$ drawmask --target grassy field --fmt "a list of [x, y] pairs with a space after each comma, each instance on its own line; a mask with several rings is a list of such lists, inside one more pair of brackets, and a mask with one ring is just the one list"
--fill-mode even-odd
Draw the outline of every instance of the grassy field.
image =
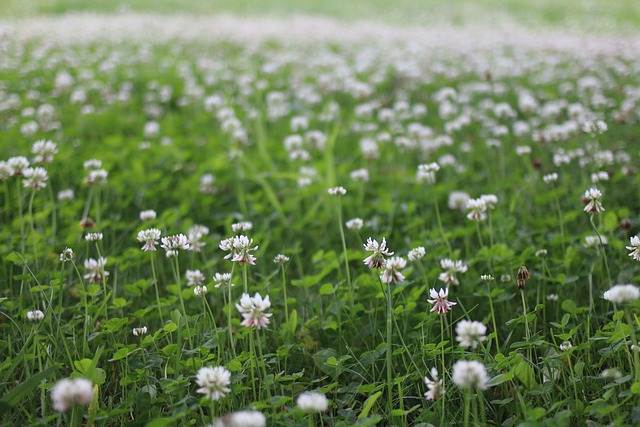
[[517, 0], [477, 0], [473, 1], [459, 0], [450, 1], [428, 0], [400, 0], [392, 2], [384, 0], [323, 1], [313, 0], [272, 0], [268, 1], [248, 0], [183, 1], [177, 0], [137, 0], [125, 2], [119, 1], [84, 0], [5, 0], [0, 3], [0, 16], [14, 17], [75, 12], [89, 12], [112, 13], [125, 10], [166, 14], [179, 13], [207, 14], [230, 13], [246, 16], [268, 16], [285, 17], [297, 14], [319, 15], [346, 21], [360, 20], [417, 26], [441, 24], [456, 25], [489, 25], [504, 21], [527, 26], [565, 28], [579, 30], [595, 30], [603, 32], [634, 31], [640, 26], [640, 3], [633, 0], [610, 0], [592, 1], [570, 0], [566, 1], [544, 0], [535, 1]]

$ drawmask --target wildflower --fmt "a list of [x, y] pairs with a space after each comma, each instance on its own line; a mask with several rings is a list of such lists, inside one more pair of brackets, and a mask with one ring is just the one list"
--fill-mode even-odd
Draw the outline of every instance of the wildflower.
[[488, 194], [486, 195], [481, 195], [480, 198], [485, 204], [486, 208], [491, 210], [495, 209], [496, 206], [498, 202], [498, 197], [492, 194]]
[[486, 333], [487, 329], [485, 325], [480, 322], [464, 320], [460, 320], [456, 326], [456, 339], [462, 347], [468, 348], [469, 347], [476, 349], [479, 343], [486, 340]]
[[231, 283], [231, 281], [232, 277], [230, 273], [215, 273], [213, 277], [213, 280], [215, 284], [215, 287], [218, 288], [223, 285], [227, 285], [231, 287], [235, 286], [235, 285]]
[[148, 330], [146, 326], [142, 326], [142, 327], [133, 328], [132, 331], [132, 332], [134, 336], [141, 336], [146, 334]]
[[30, 188], [36, 191], [46, 187], [46, 181], [48, 180], [48, 176], [47, 172], [44, 168], [40, 167], [30, 167], [23, 170], [22, 174], [24, 178], [23, 183], [24, 188]]
[[155, 210], [144, 210], [139, 213], [139, 218], [141, 221], [145, 221], [152, 220], [156, 219], [157, 215]]
[[557, 181], [558, 179], [558, 174], [556, 173], [552, 173], [543, 176], [543, 181], [547, 184], [549, 184]]
[[187, 285], [189, 286], [193, 286], [200, 285], [204, 282], [205, 278], [201, 271], [196, 269], [197, 270], [187, 270], [186, 273]]
[[260, 412], [252, 410], [242, 410], [225, 416], [217, 420], [211, 427], [266, 427], [266, 417]]
[[428, 164], [422, 164], [418, 166], [418, 170], [416, 176], [416, 182], [423, 184], [434, 184], [436, 181], [436, 177], [435, 173], [440, 169], [440, 166], [435, 162]]
[[454, 261], [450, 259], [442, 259], [440, 263], [442, 268], [446, 271], [439, 275], [439, 280], [449, 285], [459, 285], [459, 282], [455, 274], [456, 273], [463, 273], [467, 271], [468, 267], [459, 260]]
[[215, 188], [213, 185], [215, 179], [214, 175], [210, 174], [205, 174], [200, 177], [199, 185], [199, 189], [201, 193], [206, 194], [211, 194], [215, 192]]
[[426, 255], [426, 251], [424, 247], [420, 246], [410, 250], [407, 256], [407, 258], [411, 261], [416, 261], [421, 259]]
[[462, 210], [466, 209], [468, 201], [471, 199], [468, 193], [461, 191], [455, 191], [450, 193], [448, 199], [448, 207], [451, 209]]
[[72, 249], [67, 247], [61, 252], [60, 257], [60, 261], [63, 262], [72, 261], [74, 254]]
[[480, 362], [472, 360], [473, 361], [457, 361], [452, 367], [452, 380], [459, 388], [470, 388], [474, 387], [481, 390], [484, 390], [488, 388], [487, 384], [489, 379], [485, 366]]
[[37, 322], [41, 321], [44, 317], [44, 313], [40, 310], [32, 310], [34, 311], [29, 311], [26, 316], [28, 320], [33, 322]]
[[29, 167], [29, 162], [26, 157], [22, 156], [16, 156], [8, 159], [7, 161], [8, 169], [11, 169], [13, 171], [12, 176], [19, 176], [23, 175], [23, 171]]
[[502, 274], [500, 277], [500, 281], [504, 283], [512, 281], [511, 280], [511, 275], [507, 274]]
[[535, 256], [539, 258], [543, 258], [547, 256], [548, 252], [546, 249], [540, 249], [535, 252]]
[[53, 156], [57, 153], [57, 147], [55, 143], [51, 141], [47, 140], [39, 140], [34, 143], [32, 147], [32, 153], [36, 155], [34, 158], [34, 163], [40, 163], [44, 164], [49, 163], [53, 160]]
[[592, 138], [607, 131], [608, 127], [604, 121], [600, 120], [594, 120], [592, 121], [588, 121], [582, 124], [582, 128], [583, 132], [591, 134]]
[[437, 368], [433, 367], [430, 372], [432, 379], [427, 376], [424, 377], [425, 384], [427, 385], [428, 390], [425, 394], [425, 398], [428, 400], [436, 400], [445, 394], [444, 384], [442, 379], [439, 379], [438, 372]]
[[12, 167], [10, 166], [8, 162], [4, 161], [0, 161], [0, 180], [4, 180], [14, 175], [14, 171]]
[[173, 257], [178, 256], [179, 250], [188, 250], [189, 248], [188, 238], [183, 234], [179, 234], [175, 235], [169, 236], [161, 238], [162, 245], [161, 246], [166, 252], [166, 257]]
[[564, 352], [565, 352], [571, 349], [572, 347], [572, 345], [570, 341], [564, 341], [560, 344], [559, 349]]
[[340, 186], [336, 187], [335, 187], [328, 189], [328, 194], [334, 196], [344, 196], [346, 193], [347, 192], [345, 188]]
[[89, 234], [85, 235], [85, 240], [88, 241], [101, 241], [103, 238], [103, 234], [101, 233], [87, 233]]
[[189, 246], [188, 250], [196, 252], [200, 252], [202, 247], [203, 247], [207, 244], [200, 240], [210, 233], [208, 227], [201, 225], [193, 225], [187, 232]]
[[255, 293], [254, 297], [250, 297], [249, 294], [243, 293], [239, 304], [235, 306], [242, 315], [244, 319], [241, 325], [248, 327], [257, 327], [258, 329], [266, 327], [269, 323], [269, 319], [272, 315], [272, 313], [264, 313], [271, 305], [268, 295], [263, 299], [259, 293]]
[[601, 378], [605, 379], [609, 379], [616, 380], [622, 378], [622, 373], [616, 368], [608, 368], [601, 372]]
[[364, 182], [368, 182], [369, 180], [369, 173], [367, 169], [361, 168], [363, 169], [358, 169], [351, 172], [350, 174], [350, 178], [354, 181]]
[[74, 191], [71, 189], [66, 189], [58, 192], [57, 197], [58, 201], [72, 200], [75, 198]]
[[640, 261], [640, 237], [637, 235], [630, 238], [630, 246], [626, 246], [626, 249], [630, 250], [629, 256], [633, 258], [634, 260], [639, 261]]
[[458, 303], [448, 301], [448, 296], [449, 292], [448, 288], [443, 289], [441, 288], [439, 292], [433, 287], [430, 291], [430, 295], [432, 299], [427, 300], [429, 303], [434, 304], [430, 312], [435, 312], [444, 315], [449, 311], [451, 307]]
[[589, 236], [585, 236], [585, 238], [584, 247], [589, 248], [599, 247], [602, 241], [602, 245], [607, 245], [608, 241], [606, 237], [602, 236], [597, 236], [591, 235]]
[[470, 199], [467, 201], [466, 208], [469, 211], [466, 217], [470, 220], [478, 222], [485, 220], [487, 217], [486, 211], [487, 209], [487, 203], [481, 198], [476, 199]]
[[156, 251], [156, 245], [161, 236], [161, 230], [154, 228], [145, 230], [141, 230], [137, 235], [137, 240], [140, 242], [145, 242], [141, 249], [144, 251]]
[[354, 230], [358, 231], [359, 230], [363, 227], [364, 223], [362, 219], [360, 218], [354, 218], [349, 220], [345, 223], [345, 224], [348, 229]]
[[584, 195], [584, 198], [587, 202], [586, 207], [585, 205], [584, 211], [591, 214], [596, 214], [604, 211], [605, 210], [602, 205], [600, 201], [602, 195], [601, 191], [594, 187], [587, 190]]
[[196, 384], [200, 387], [196, 392], [203, 394], [210, 400], [216, 401], [222, 398], [232, 390], [229, 387], [231, 380], [231, 372], [222, 366], [210, 367], [201, 367], [196, 374]]
[[632, 284], [625, 284], [621, 285], [616, 285], [604, 293], [604, 298], [609, 301], [617, 304], [621, 304], [629, 302], [640, 299], [640, 289], [636, 285]]
[[603, 181], [607, 181], [609, 180], [609, 176], [608, 172], [604, 171], [599, 171], [599, 172], [591, 174], [591, 179], [594, 184]]
[[220, 241], [219, 248], [230, 253], [223, 258], [227, 259], [231, 258], [231, 262], [237, 262], [241, 264], [248, 264], [255, 265], [256, 257], [251, 252], [257, 250], [259, 246], [252, 247], [254, 241], [243, 235], [242, 235]]
[[363, 244], [365, 250], [369, 252], [373, 252], [372, 254], [363, 260], [363, 263], [371, 269], [377, 269], [385, 267], [385, 256], [390, 256], [395, 253], [389, 251], [386, 246], [386, 241], [384, 237], [379, 245], [376, 240], [373, 240], [370, 236], [364, 246]]
[[241, 222], [232, 224], [231, 227], [233, 232], [235, 233], [246, 232], [252, 230], [253, 226], [254, 225], [250, 222], [246, 221], [245, 222]]
[[101, 257], [97, 260], [90, 258], [84, 261], [84, 265], [86, 273], [83, 277], [88, 280], [92, 283], [100, 283], [109, 276], [109, 272], [104, 270], [107, 260], [106, 258]]
[[304, 412], [309, 414], [323, 412], [328, 409], [328, 401], [325, 395], [317, 392], [304, 392], [296, 398], [296, 403], [299, 408]]
[[558, 301], [559, 297], [558, 294], [548, 294], [546, 298], [547, 300], [552, 301]]
[[486, 275], [481, 275], [481, 277], [480, 277], [482, 281], [489, 282], [495, 280], [493, 276], [489, 274], [484, 274]]
[[108, 172], [104, 169], [96, 169], [94, 170], [90, 170], [88, 176], [84, 178], [83, 182], [89, 185], [94, 185], [103, 184], [107, 182]]
[[83, 164], [84, 169], [87, 170], [96, 170], [102, 168], [102, 161], [95, 159], [86, 160]]
[[393, 257], [385, 261], [385, 269], [381, 275], [380, 278], [383, 283], [393, 284], [401, 281], [405, 279], [404, 275], [397, 270], [407, 267], [406, 266], [406, 260], [401, 257]]
[[71, 408], [74, 405], [85, 405], [89, 404], [93, 396], [93, 386], [92, 382], [84, 378], [80, 378], [70, 379], [66, 378], [58, 381], [51, 389], [51, 395], [54, 409], [59, 412], [64, 412]]
[[195, 286], [194, 289], [194, 294], [197, 296], [201, 297], [205, 296], [208, 291], [208, 289], [207, 287], [203, 285], [204, 286]]
[[518, 271], [517, 274], [517, 285], [520, 290], [524, 290], [524, 289], [526, 285], [526, 281], [530, 279], [530, 275], [526, 267], [527, 266], [521, 266]]
[[283, 254], [279, 254], [274, 258], [273, 262], [277, 264], [282, 265], [289, 261], [289, 257]]

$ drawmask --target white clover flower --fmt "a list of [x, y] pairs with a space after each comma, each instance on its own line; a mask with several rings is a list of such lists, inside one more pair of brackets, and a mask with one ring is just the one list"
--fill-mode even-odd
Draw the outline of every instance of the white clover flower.
[[487, 327], [483, 324], [481, 322], [464, 320], [460, 320], [456, 326], [456, 339], [462, 347], [468, 348], [469, 347], [476, 349], [479, 343], [486, 340], [486, 335]]
[[204, 194], [211, 194], [215, 192], [215, 188], [214, 186], [215, 178], [213, 174], [207, 173], [209, 174], [205, 174], [200, 177], [199, 186], [199, 191]]
[[34, 322], [38, 322], [44, 319], [44, 313], [40, 310], [32, 310], [34, 311], [29, 311], [26, 316], [28, 320]]
[[72, 249], [70, 248], [65, 248], [61, 253], [59, 258], [61, 262], [65, 262], [72, 261], [73, 259], [74, 254]]
[[349, 220], [345, 223], [345, 224], [348, 229], [357, 231], [361, 229], [363, 229], [362, 228], [364, 224], [363, 220], [360, 218], [354, 218]]
[[251, 253], [259, 248], [257, 246], [253, 246], [253, 240], [243, 235], [239, 235], [234, 237], [222, 240], [219, 245], [219, 248], [229, 253], [223, 258], [229, 259], [233, 262], [237, 262], [240, 264], [246, 264], [255, 265], [256, 257]]
[[266, 427], [266, 417], [260, 412], [253, 410], [242, 410], [225, 416], [217, 420], [211, 427]]
[[481, 275], [481, 277], [480, 277], [482, 281], [489, 282], [495, 280], [493, 276], [489, 274], [483, 274], [485, 275]]
[[640, 237], [637, 235], [630, 238], [630, 246], [626, 246], [626, 249], [630, 250], [629, 256], [636, 261], [640, 261]]
[[296, 403], [299, 408], [304, 412], [309, 414], [316, 413], [325, 412], [328, 408], [328, 401], [325, 395], [317, 392], [304, 392], [296, 398]]
[[543, 258], [547, 256], [548, 252], [546, 249], [540, 249], [535, 252], [535, 256], [539, 258]]
[[67, 378], [58, 381], [51, 389], [51, 395], [54, 409], [59, 412], [65, 412], [74, 405], [80, 405], [84, 406], [90, 403], [93, 397], [93, 384], [88, 379], [82, 378], [69, 379]]
[[559, 349], [564, 352], [565, 352], [571, 349], [572, 347], [572, 345], [570, 341], [565, 341], [560, 344]]
[[377, 269], [385, 267], [385, 256], [390, 256], [395, 253], [389, 251], [386, 246], [386, 241], [383, 237], [380, 244], [375, 240], [369, 237], [366, 243], [363, 245], [365, 250], [369, 252], [373, 252], [372, 254], [363, 260], [363, 263], [371, 269]]
[[289, 257], [283, 254], [279, 254], [274, 258], [273, 262], [277, 264], [282, 265], [289, 261]]
[[201, 225], [193, 225], [187, 232], [189, 246], [188, 250], [196, 252], [200, 252], [202, 247], [203, 247], [207, 244], [201, 240], [210, 233], [208, 227]]
[[143, 230], [139, 231], [137, 235], [137, 240], [140, 242], [145, 242], [141, 249], [144, 251], [156, 251], [156, 245], [161, 236], [161, 230], [154, 228]]
[[39, 140], [34, 143], [32, 147], [32, 153], [35, 154], [34, 161], [36, 163], [40, 163], [44, 164], [49, 163], [53, 160], [53, 156], [57, 153], [57, 145], [53, 142], [49, 140]]
[[607, 131], [608, 127], [604, 121], [600, 120], [594, 120], [592, 121], [588, 121], [582, 124], [582, 128], [583, 132], [591, 134], [592, 138]]
[[552, 301], [558, 301], [559, 297], [558, 294], [548, 294], [546, 298], [547, 300]]
[[622, 378], [622, 373], [616, 368], [609, 368], [602, 371], [600, 376], [604, 379], [609, 379], [616, 380]]
[[22, 173], [24, 179], [23, 182], [23, 186], [26, 188], [30, 188], [36, 191], [46, 187], [46, 181], [48, 180], [48, 176], [47, 172], [44, 168], [40, 167], [30, 167], [23, 170]]
[[605, 171], [599, 171], [599, 172], [591, 174], [591, 179], [594, 184], [603, 181], [608, 181], [609, 179], [609, 174]]
[[585, 236], [585, 238], [584, 247], [588, 248], [592, 248], [599, 247], [601, 244], [601, 239], [602, 241], [602, 245], [606, 245], [608, 244], [608, 240], [605, 236], [589, 235], [590, 236]]
[[609, 301], [618, 304], [622, 304], [630, 302], [635, 300], [640, 299], [640, 289], [636, 285], [632, 284], [622, 284], [620, 285], [616, 285], [604, 293], [604, 298]]
[[424, 247], [420, 246], [415, 248], [414, 248], [409, 251], [407, 257], [410, 261], [417, 261], [423, 258], [426, 254], [426, 250]]
[[10, 166], [8, 162], [4, 161], [0, 161], [0, 181], [5, 180], [14, 175], [14, 171], [12, 167]]
[[543, 176], [543, 181], [547, 184], [549, 184], [557, 181], [558, 179], [558, 174], [556, 173], [552, 173]]
[[107, 258], [101, 257], [97, 260], [90, 258], [84, 261], [84, 265], [86, 273], [83, 277], [88, 280], [92, 283], [100, 283], [109, 276], [109, 272], [105, 271], [104, 269], [107, 262]]
[[453, 210], [466, 210], [467, 204], [470, 199], [470, 197], [468, 193], [461, 191], [455, 191], [450, 193], [448, 199], [448, 207]]
[[60, 201], [72, 200], [75, 198], [74, 191], [71, 189], [64, 189], [66, 190], [62, 190], [57, 193], [57, 199]]
[[155, 210], [144, 210], [139, 213], [139, 219], [142, 221], [147, 221], [156, 219], [157, 215]]
[[108, 172], [104, 169], [94, 169], [89, 171], [88, 176], [84, 178], [83, 182], [89, 185], [93, 185], [102, 184], [106, 183], [108, 175]]
[[229, 387], [231, 380], [231, 372], [224, 367], [220, 366], [210, 367], [204, 367], [199, 369], [196, 375], [196, 384], [200, 387], [197, 392], [205, 395], [209, 399], [215, 401], [219, 400], [232, 390]]
[[232, 277], [230, 273], [215, 273], [213, 277], [214, 284], [217, 289], [223, 285], [232, 287], [236, 285], [231, 283], [231, 281]]
[[102, 167], [102, 161], [95, 159], [86, 160], [83, 164], [84, 169], [87, 170], [94, 170], [101, 169]]
[[95, 232], [96, 233], [89, 233], [86, 235], [85, 236], [85, 240], [88, 241], [101, 241], [103, 238], [103, 233], [99, 233]]
[[8, 159], [7, 161], [8, 169], [13, 170], [13, 176], [19, 176], [23, 175], [23, 171], [29, 167], [29, 162], [27, 158], [23, 156], [16, 156]]
[[253, 226], [254, 225], [250, 222], [246, 221], [245, 222], [241, 222], [232, 224], [231, 227], [233, 232], [235, 233], [246, 232], [252, 230]]
[[604, 211], [605, 210], [602, 205], [600, 201], [602, 197], [601, 191], [594, 187], [587, 190], [584, 195], [584, 198], [587, 202], [586, 207], [585, 205], [584, 211], [591, 214], [596, 214]]
[[452, 380], [459, 388], [476, 388], [480, 390], [484, 390], [488, 388], [487, 382], [488, 384], [489, 378], [485, 366], [480, 362], [472, 360], [473, 361], [457, 361], [452, 367]]
[[148, 331], [147, 327], [146, 326], [142, 326], [142, 327], [133, 328], [132, 331], [133, 335], [136, 336], [140, 336], [145, 335]]
[[468, 268], [461, 260], [442, 259], [440, 262], [441, 266], [445, 271], [439, 275], [439, 280], [450, 286], [451, 285], [459, 285], [459, 282], [456, 276], [456, 273], [462, 273], [467, 272]]
[[196, 269], [197, 270], [187, 270], [185, 274], [186, 275], [187, 283], [188, 286], [195, 286], [200, 285], [205, 281], [205, 277], [204, 275], [200, 270]]
[[448, 301], [449, 292], [448, 288], [442, 289], [442, 287], [438, 293], [435, 288], [431, 288], [430, 293], [431, 299], [426, 300], [431, 304], [434, 304], [430, 312], [435, 312], [444, 315], [449, 311], [451, 307], [457, 304], [456, 302], [452, 302]]
[[383, 283], [394, 284], [402, 281], [406, 278], [404, 276], [401, 272], [397, 271], [406, 267], [406, 260], [401, 257], [393, 257], [386, 260], [385, 265], [385, 269], [381, 275], [380, 278]]
[[424, 377], [425, 384], [427, 385], [428, 390], [425, 394], [425, 398], [428, 400], [436, 400], [445, 394], [445, 390], [443, 380], [439, 378], [438, 372], [437, 368], [433, 367], [430, 372], [432, 379], [427, 376]]
[[423, 164], [419, 165], [416, 175], [416, 182], [423, 184], [434, 184], [436, 181], [436, 173], [441, 167], [435, 162], [428, 164]]
[[194, 289], [194, 294], [197, 296], [201, 297], [205, 296], [208, 291], [208, 288], [204, 285], [200, 286], [195, 286]]
[[271, 307], [271, 304], [268, 295], [263, 299], [259, 293], [257, 293], [252, 297], [245, 293], [243, 293], [239, 304], [235, 304], [237, 309], [242, 315], [244, 319], [241, 324], [246, 327], [265, 328], [270, 322], [269, 318], [273, 314], [264, 312]]
[[481, 198], [476, 199], [470, 199], [467, 201], [466, 208], [469, 212], [468, 211], [467, 217], [469, 220], [477, 222], [485, 220], [487, 217], [486, 210], [487, 212], [487, 206], [486, 201]]
[[334, 187], [327, 190], [328, 194], [334, 196], [342, 196], [346, 195], [347, 191], [344, 187], [338, 186], [339, 187]]
[[162, 242], [161, 246], [166, 252], [166, 257], [171, 257], [178, 256], [179, 250], [188, 250], [189, 248], [188, 238], [183, 234], [171, 235], [173, 236], [162, 237], [161, 242]]
[[369, 173], [367, 169], [363, 168], [362, 169], [358, 169], [351, 172], [350, 173], [350, 177], [353, 181], [360, 182], [368, 182], [369, 180]]
[[484, 202], [487, 209], [491, 210], [495, 209], [496, 206], [498, 202], [498, 199], [496, 195], [490, 194], [485, 194], [487, 195], [482, 195], [481, 194], [480, 199]]

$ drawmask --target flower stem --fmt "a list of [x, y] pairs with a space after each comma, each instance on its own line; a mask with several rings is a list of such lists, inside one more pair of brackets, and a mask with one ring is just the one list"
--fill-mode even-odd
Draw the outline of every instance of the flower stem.
[[443, 228], [438, 204], [437, 197], [434, 196], [434, 204], [437, 222], [442, 237], [448, 248], [450, 256], [453, 256], [452, 248], [447, 238]]
[[606, 255], [606, 253], [602, 237], [594, 223], [593, 219], [594, 215], [590, 215], [590, 222], [599, 240], [599, 249], [602, 249], [602, 257], [606, 272], [608, 281], [608, 284], [611, 285], [611, 276]]
[[337, 199], [337, 210], [339, 227], [342, 245], [345, 268], [348, 286], [348, 292], [350, 305], [353, 309], [354, 304], [353, 297], [353, 292], [350, 274], [348, 255], [344, 230], [342, 222], [341, 201], [340, 196]]
[[388, 282], [387, 287], [387, 332], [386, 355], [387, 392], [389, 420], [392, 420], [391, 415], [393, 408], [393, 377], [392, 354], [392, 344], [393, 332], [392, 328], [393, 322], [393, 314], [392, 295], [391, 286]]
[[164, 325], [164, 321], [163, 317], [159, 294], [158, 283], [155, 265], [155, 253], [151, 253], [151, 263], [153, 279], [154, 286], [155, 290], [157, 305], [159, 315], [162, 325]]

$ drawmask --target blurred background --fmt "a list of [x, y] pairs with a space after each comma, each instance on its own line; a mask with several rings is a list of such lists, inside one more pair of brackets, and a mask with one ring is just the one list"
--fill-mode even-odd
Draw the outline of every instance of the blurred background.
[[463, 26], [493, 26], [499, 24], [520, 25], [536, 29], [552, 27], [556, 29], [596, 31], [606, 33], [634, 33], [640, 28], [640, 1], [636, 0], [324, 0], [131, 0], [125, 1], [103, 0], [0, 0], [0, 19], [11, 19], [37, 16], [87, 12], [106, 14], [138, 13], [215, 15], [222, 14], [283, 18], [300, 15], [312, 15], [350, 22], [358, 21], [377, 22], [394, 25], [422, 27], [432, 25]]

